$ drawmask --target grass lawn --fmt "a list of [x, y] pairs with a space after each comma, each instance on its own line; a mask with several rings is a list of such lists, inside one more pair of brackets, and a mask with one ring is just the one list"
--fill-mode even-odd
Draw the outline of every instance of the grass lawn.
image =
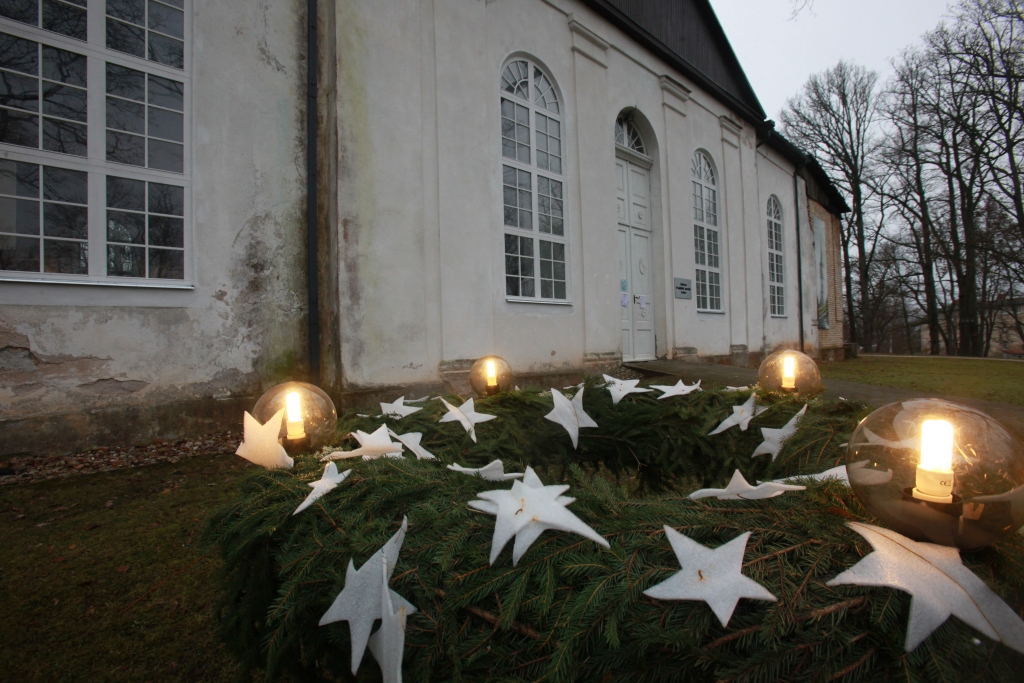
[[0, 595], [5, 612], [0, 622], [0, 679], [23, 683], [89, 681], [121, 682], [170, 681], [232, 681], [236, 667], [217, 637], [213, 616], [218, 590], [218, 559], [204, 557], [198, 543], [207, 514], [228, 501], [245, 466], [236, 456], [226, 456], [186, 458], [176, 462], [46, 482], [0, 488]]
[[823, 364], [819, 367], [824, 379], [844, 380], [979, 399], [1024, 405], [1024, 394], [1020, 391], [1024, 385], [1024, 361], [1011, 361], [934, 357], [901, 357], [867, 356], [843, 362]]

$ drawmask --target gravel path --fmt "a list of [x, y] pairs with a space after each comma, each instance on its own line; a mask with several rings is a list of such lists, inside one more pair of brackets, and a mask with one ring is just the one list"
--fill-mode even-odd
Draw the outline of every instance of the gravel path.
[[175, 463], [183, 458], [234, 454], [242, 437], [239, 432], [224, 432], [195, 438], [172, 441], [159, 440], [149, 445], [122, 447], [102, 447], [79, 453], [51, 456], [13, 456], [6, 464], [0, 465], [0, 486], [27, 483], [165, 462]]

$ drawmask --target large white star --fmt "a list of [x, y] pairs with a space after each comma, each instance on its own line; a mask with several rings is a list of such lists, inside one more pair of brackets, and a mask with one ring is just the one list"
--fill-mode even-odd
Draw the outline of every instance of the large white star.
[[857, 522], [848, 522], [848, 526], [865, 538], [875, 550], [855, 565], [828, 582], [827, 586], [850, 585], [890, 587], [904, 591], [912, 595], [905, 647], [909, 653], [952, 615], [991, 638], [1024, 654], [1024, 621], [976, 575], [962, 563], [959, 551], [955, 548], [914, 541], [890, 530]]
[[388, 432], [391, 437], [395, 438], [416, 455], [417, 459], [437, 459], [434, 455], [421, 446], [422, 433], [418, 432], [412, 432], [400, 435], [389, 428]]
[[771, 454], [773, 462], [777, 456], [783, 444], [796, 432], [798, 424], [806, 412], [807, 408], [807, 403], [780, 429], [769, 428], [761, 428], [762, 435], [764, 440], [755, 450], [751, 457], [766, 454]]
[[485, 422], [496, 418], [498, 416], [479, 413], [474, 410], [474, 398], [468, 399], [462, 406], [456, 407], [449, 403], [444, 398], [440, 398], [443, 404], [447, 407], [449, 412], [444, 415], [439, 421], [442, 423], [458, 421], [470, 435], [473, 441], [477, 441], [475, 430], [475, 425], [479, 423]]
[[502, 460], [496, 459], [485, 466], [480, 468], [468, 468], [455, 464], [446, 465], [448, 469], [469, 475], [476, 476], [489, 481], [501, 481], [520, 478], [524, 477], [523, 473], [504, 473]]
[[313, 490], [292, 514], [295, 515], [312, 505], [317, 500], [343, 482], [351, 472], [349, 469], [339, 474], [335, 462], [330, 462], [325, 468], [320, 480], [315, 481], [308, 484]]
[[579, 390], [571, 401], [560, 392], [552, 387], [551, 392], [555, 407], [544, 418], [563, 426], [570, 436], [574, 449], [578, 447], [579, 428], [595, 428], [599, 426], [584, 412], [583, 403], [583, 387]]
[[709, 433], [709, 435], [715, 435], [725, 431], [735, 425], [739, 425], [741, 430], [746, 431], [752, 418], [768, 409], [765, 407], [759, 407], [755, 408], [756, 395], [752, 393], [748, 399], [742, 405], [732, 407], [734, 413], [721, 422], [717, 428]]
[[350, 451], [336, 451], [322, 457], [321, 461], [345, 459], [362, 456], [364, 460], [370, 460], [385, 456], [395, 458], [400, 458], [403, 451], [402, 443], [391, 442], [390, 431], [386, 425], [382, 425], [377, 429], [369, 434], [360, 430], [350, 433], [361, 446]]
[[631, 393], [642, 393], [652, 391], [649, 389], [637, 387], [640, 380], [636, 379], [630, 380], [620, 380], [608, 375], [602, 375], [606, 383], [606, 387], [610, 393], [614, 404], [617, 404], [622, 398]]
[[[355, 570], [353, 560], [349, 561], [344, 587], [320, 621], [320, 626], [343, 620], [348, 620], [351, 640], [352, 674], [356, 673], [366, 648], [374, 622], [383, 617], [382, 604], [383, 587], [380, 572], [382, 564], [386, 562], [386, 576], [389, 580], [394, 571], [407, 528], [407, 519], [403, 518], [402, 526], [386, 544], [365, 562], [359, 570]], [[399, 609], [404, 607], [406, 615], [414, 613], [417, 609], [389, 588], [390, 597]]]
[[399, 605], [396, 610], [391, 598], [391, 591], [386, 589], [389, 577], [386, 559], [382, 564], [381, 611], [382, 626], [369, 638], [368, 647], [382, 669], [382, 679], [384, 683], [401, 683], [407, 611], [406, 605]]
[[740, 598], [775, 601], [776, 597], [760, 584], [742, 574], [742, 566], [746, 543], [751, 534], [747, 532], [713, 550], [689, 538], [666, 525], [664, 529], [667, 537], [680, 564], [681, 570], [666, 580], [644, 591], [644, 595], [661, 600], [697, 600], [706, 602], [723, 625], [727, 625]]
[[547, 529], [561, 530], [578, 534], [609, 548], [608, 542], [564, 507], [574, 500], [560, 495], [569, 489], [568, 485], [543, 486], [533, 470], [528, 467], [523, 481], [515, 481], [511, 490], [495, 490], [478, 493], [480, 500], [469, 501], [469, 507], [497, 516], [489, 563], [492, 565], [508, 541], [515, 536], [516, 540], [513, 550], [513, 567], [534, 541]]
[[721, 500], [755, 500], [776, 497], [788, 491], [804, 490], [805, 486], [793, 485], [769, 481], [753, 486], [747, 482], [739, 470], [735, 470], [730, 482], [725, 489], [708, 488], [695, 491], [688, 496], [692, 499], [698, 499], [716, 497]]
[[404, 405], [404, 395], [392, 403], [380, 403], [382, 413], [386, 416], [399, 419], [416, 412], [421, 411], [423, 407], [409, 406]]
[[685, 396], [695, 391], [702, 391], [700, 387], [702, 380], [698, 380], [697, 384], [686, 386], [681, 379], [674, 385], [650, 385], [651, 389], [655, 389], [664, 392], [657, 398], [660, 400], [675, 396]]
[[284, 410], [282, 409], [269, 419], [266, 424], [262, 425], [247, 411], [244, 415], [244, 430], [243, 441], [236, 450], [236, 454], [258, 465], [263, 466], [268, 469], [291, 469], [295, 461], [289, 456], [278, 441]]

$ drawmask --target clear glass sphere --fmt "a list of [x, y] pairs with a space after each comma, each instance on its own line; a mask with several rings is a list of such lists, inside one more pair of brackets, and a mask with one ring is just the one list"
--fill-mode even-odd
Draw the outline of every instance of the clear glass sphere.
[[817, 392], [821, 387], [821, 376], [817, 365], [811, 357], [801, 352], [794, 350], [780, 350], [769, 355], [760, 365], [758, 379], [758, 383], [761, 388], [771, 391], [784, 391], [802, 394]]
[[324, 391], [314, 385], [302, 382], [293, 381], [277, 385], [266, 392], [257, 402], [252, 412], [253, 416], [263, 425], [279, 411], [284, 410], [280, 435], [281, 442], [289, 452], [312, 450], [316, 450], [328, 444], [335, 431], [337, 424], [337, 412], [332, 400]]
[[500, 392], [512, 390], [514, 376], [510, 365], [502, 357], [492, 355], [483, 357], [475, 362], [470, 369], [470, 381], [473, 391], [480, 397], [495, 395]]
[[988, 546], [1024, 526], [1024, 446], [1000, 424], [982, 412], [941, 399], [918, 399], [888, 404], [868, 415], [854, 431], [848, 446], [846, 467], [851, 486], [869, 513], [894, 530], [910, 538], [969, 550]]

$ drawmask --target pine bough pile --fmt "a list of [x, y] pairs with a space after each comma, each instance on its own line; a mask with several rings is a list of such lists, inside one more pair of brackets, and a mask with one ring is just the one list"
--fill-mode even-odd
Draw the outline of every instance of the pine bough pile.
[[[380, 681], [381, 669], [365, 660], [354, 677], [348, 622], [317, 625], [343, 587], [350, 559], [360, 568], [408, 521], [408, 529], [389, 586], [418, 610], [407, 617], [403, 668], [406, 681], [702, 681], [1013, 681], [1024, 668], [1024, 657], [952, 617], [908, 654], [904, 648], [911, 597], [900, 590], [825, 585], [871, 552], [871, 546], [846, 524], [853, 520], [871, 522], [850, 489], [837, 480], [801, 481], [808, 489], [765, 500], [689, 499], [686, 494], [703, 486], [724, 486], [738, 469], [750, 483], [823, 471], [843, 463], [845, 441], [867, 409], [859, 403], [813, 401], [776, 459], [751, 456], [763, 439], [760, 427], [780, 429], [805, 403], [786, 396], [763, 395], [749, 429], [708, 435], [746, 395], [708, 390], [660, 401], [651, 394], [631, 394], [616, 404], [599, 383], [588, 382], [582, 405], [599, 427], [579, 431], [577, 450], [563, 427], [543, 418], [553, 407], [549, 392], [512, 392], [476, 402], [476, 410], [498, 418], [475, 425], [476, 442], [457, 424], [438, 422], [447, 409], [435, 400], [405, 418], [345, 416], [338, 436], [386, 424], [399, 433], [422, 432], [421, 444], [438, 459], [390, 458], [351, 461], [351, 474], [299, 515], [293, 514], [325, 469], [317, 455], [298, 456], [293, 471], [255, 469], [243, 482], [238, 500], [212, 517], [205, 538], [224, 558], [224, 595], [220, 611], [224, 637], [241, 664], [240, 677], [262, 668], [270, 681], [286, 674], [296, 680]], [[488, 564], [496, 518], [467, 506], [480, 493], [509, 485], [450, 471], [448, 464], [479, 467], [500, 458], [507, 472], [533, 467], [545, 484], [570, 484], [571, 511], [610, 543], [607, 549], [577, 534], [545, 531], [513, 566], [508, 546], [492, 565]], [[712, 549], [750, 531], [741, 572], [777, 597], [777, 602], [741, 599], [725, 628], [705, 602], [656, 600], [643, 593], [680, 570], [665, 530], [664, 525]], [[963, 555], [963, 562], [1020, 614], [1024, 605], [1024, 537], [1016, 535], [995, 547]]]

